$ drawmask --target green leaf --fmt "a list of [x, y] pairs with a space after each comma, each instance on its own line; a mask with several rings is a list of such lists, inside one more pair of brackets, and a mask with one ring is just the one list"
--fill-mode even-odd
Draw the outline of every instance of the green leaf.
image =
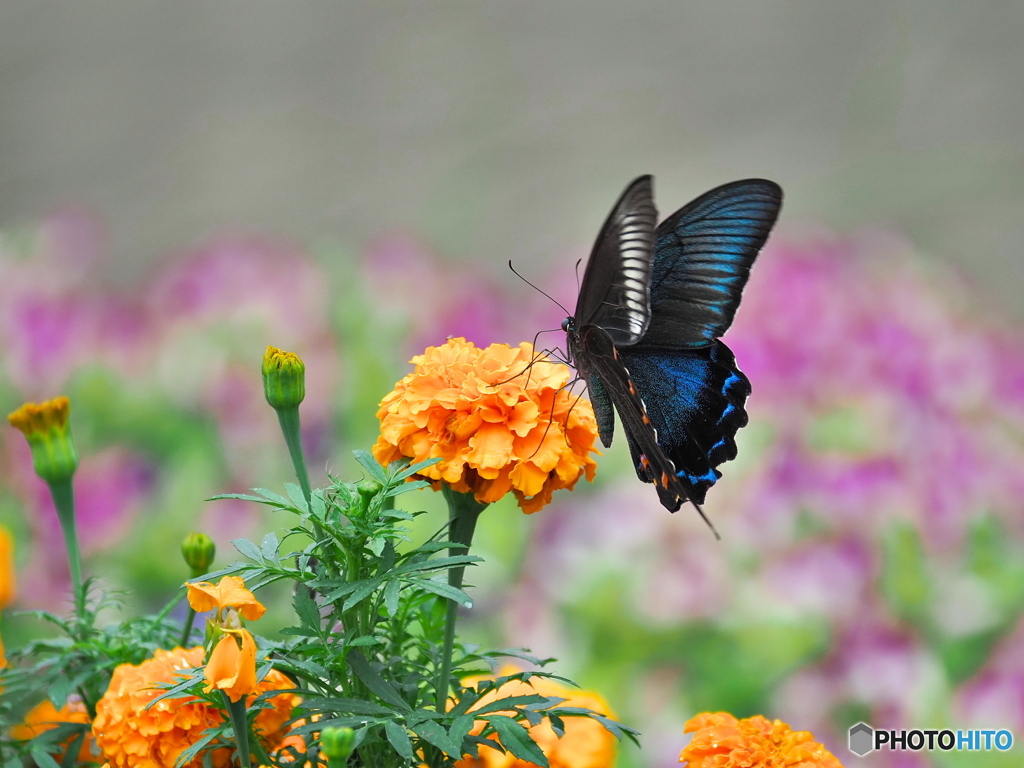
[[252, 543], [245, 539], [236, 539], [231, 542], [243, 557], [256, 562], [262, 562], [262, 558], [259, 549]]
[[411, 707], [401, 697], [393, 686], [382, 678], [371, 666], [360, 650], [354, 649], [348, 653], [346, 658], [354, 674], [380, 699], [407, 712], [412, 712]]
[[381, 585], [382, 581], [379, 577], [374, 577], [356, 582], [357, 586], [346, 600], [343, 606], [342, 610], [347, 611], [370, 595]]
[[454, 601], [466, 608], [472, 608], [473, 604], [472, 601], [466, 593], [445, 583], [426, 579], [411, 579], [410, 582], [419, 586], [425, 590]]
[[277, 562], [278, 554], [280, 543], [276, 535], [272, 532], [268, 532], [264, 537], [261, 543], [261, 554], [264, 559], [271, 562]]
[[310, 591], [305, 586], [300, 584], [294, 595], [293, 604], [301, 626], [310, 630], [319, 636], [321, 628], [320, 626], [321, 622], [319, 612], [319, 608], [316, 602], [312, 597]]
[[474, 726], [475, 720], [474, 715], [464, 714], [455, 718], [449, 730], [449, 736], [453, 743], [460, 745], [460, 752], [464, 751], [462, 746], [465, 739]]
[[430, 459], [414, 464], [395, 474], [393, 479], [398, 483], [414, 475], [431, 466], [440, 462], [440, 457]]
[[407, 761], [412, 761], [414, 758], [412, 743], [405, 728], [394, 721], [388, 720], [384, 725], [387, 738], [396, 751]]
[[285, 488], [294, 508], [301, 511], [306, 511], [308, 507], [305, 497], [299, 486], [293, 483], [285, 483]]
[[389, 616], [394, 617], [398, 610], [399, 597], [401, 582], [397, 579], [389, 580], [383, 592], [383, 599], [385, 610]]
[[306, 709], [324, 712], [374, 716], [392, 716], [394, 711], [378, 704], [360, 699], [341, 697], [309, 697], [303, 699], [302, 706]]
[[431, 719], [410, 726], [412, 731], [423, 739], [455, 759], [461, 758], [461, 742], [455, 744], [441, 725]]
[[383, 486], [388, 483], [388, 479], [387, 474], [384, 469], [367, 451], [357, 450], [353, 452], [358, 463], [366, 469], [373, 479]]
[[475, 715], [479, 715], [512, 709], [533, 704], [545, 703], [549, 701], [548, 697], [537, 694], [532, 694], [528, 695], [513, 696], [493, 701], [473, 711]]
[[489, 722], [497, 733], [502, 745], [517, 758], [547, 768], [549, 764], [546, 757], [524, 727], [511, 718], [501, 715], [491, 715], [482, 719]]

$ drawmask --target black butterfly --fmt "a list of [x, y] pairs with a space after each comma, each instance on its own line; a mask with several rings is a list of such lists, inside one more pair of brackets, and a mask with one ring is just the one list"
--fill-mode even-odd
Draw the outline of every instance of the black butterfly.
[[597, 239], [586, 268], [574, 316], [565, 319], [569, 356], [588, 387], [603, 445], [610, 446], [614, 427], [613, 407], [619, 413], [639, 479], [655, 483], [661, 503], [673, 513], [686, 501], [692, 502], [706, 521], [701, 505], [709, 488], [722, 476], [716, 466], [736, 456], [735, 432], [748, 422], [744, 404], [751, 390], [749, 381], [736, 366], [733, 354], [718, 338], [730, 327], [751, 267], [777, 217], [783, 197], [780, 187], [771, 181], [755, 179], [733, 182], [705, 193], [658, 225], [651, 176], [642, 176], [629, 185], [609, 215]]

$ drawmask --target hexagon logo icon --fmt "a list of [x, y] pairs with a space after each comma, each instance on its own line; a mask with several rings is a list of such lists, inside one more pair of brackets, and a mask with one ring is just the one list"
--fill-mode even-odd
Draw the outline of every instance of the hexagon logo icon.
[[848, 742], [850, 751], [861, 757], [865, 756], [873, 751], [873, 731], [872, 727], [865, 723], [861, 722], [849, 728]]

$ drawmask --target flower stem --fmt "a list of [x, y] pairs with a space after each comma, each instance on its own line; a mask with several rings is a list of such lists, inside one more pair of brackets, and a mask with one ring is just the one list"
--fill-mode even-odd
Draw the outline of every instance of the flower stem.
[[85, 611], [85, 597], [82, 574], [80, 552], [77, 536], [74, 499], [72, 483], [70, 477], [50, 482], [48, 484], [64, 537], [72, 581], [76, 612], [79, 619], [84, 619]]
[[249, 746], [249, 735], [246, 714], [246, 702], [244, 696], [236, 702], [232, 702], [226, 693], [222, 691], [222, 696], [232, 724], [241, 768], [251, 768], [251, 760]]
[[187, 646], [196, 614], [196, 612], [190, 605], [183, 628], [180, 645], [183, 647]]
[[307, 504], [311, 503], [311, 488], [301, 443], [300, 421], [298, 406], [277, 409], [279, 423], [286, 442], [293, 465], [295, 473]]
[[[445, 484], [441, 487], [449, 508], [449, 541], [455, 544], [461, 544], [465, 547], [452, 547], [449, 551], [450, 556], [466, 554], [471, 543], [479, 515], [487, 505], [477, 501], [471, 493], [461, 493], [453, 490]], [[436, 696], [436, 708], [439, 713], [445, 711], [450, 685], [455, 632], [459, 604], [454, 600], [449, 599], [446, 614], [441, 663], [435, 684]], [[458, 590], [462, 587], [465, 566], [457, 566], [448, 569], [448, 584]]]

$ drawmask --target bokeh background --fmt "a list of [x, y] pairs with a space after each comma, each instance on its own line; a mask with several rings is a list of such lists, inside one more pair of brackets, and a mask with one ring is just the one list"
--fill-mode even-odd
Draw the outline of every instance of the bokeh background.
[[[301, 353], [309, 369], [304, 438], [319, 476], [356, 473], [349, 451], [372, 443], [375, 404], [407, 369], [408, 356], [451, 335], [515, 343], [558, 324], [563, 312], [508, 273], [507, 260], [567, 306], [575, 300], [575, 271], [617, 194], [633, 176], [653, 172], [663, 214], [723, 181], [758, 175], [779, 181], [787, 195], [782, 218], [753, 275], [729, 342], [753, 384], [750, 425], [707, 506], [725, 539], [716, 544], [692, 513], [667, 514], [633, 476], [621, 444], [604, 455], [598, 479], [529, 518], [503, 503], [486, 512], [471, 636], [561, 657], [561, 669], [608, 696], [621, 718], [645, 732], [643, 750], [623, 749], [621, 766], [672, 766], [683, 743], [682, 722], [702, 709], [779, 717], [817, 734], [846, 763], [845, 728], [863, 718], [877, 727], [1008, 727], [1024, 740], [1024, 304], [1024, 88], [1024, 6], [1012, 0], [973, 3], [776, 1], [583, 3], [169, 3], [111, 0], [69, 4], [3, 3], [0, 18], [0, 406], [68, 393], [83, 461], [77, 484], [88, 567], [138, 608], [159, 604], [183, 577], [170, 545], [198, 526], [215, 537], [228, 560], [231, 540], [283, 524], [240, 504], [202, 501], [216, 493], [289, 480], [273, 412], [261, 401], [258, 362], [267, 343]], [[0, 519], [17, 537], [21, 608], [62, 605], [66, 583], [59, 532], [20, 436], [9, 429], [0, 441]], [[1019, 766], [1021, 748], [1010, 754], [870, 755], [864, 766]], [[29, 619], [4, 616], [9, 645], [39, 630]], [[438, 499], [418, 500], [441, 516]]]

